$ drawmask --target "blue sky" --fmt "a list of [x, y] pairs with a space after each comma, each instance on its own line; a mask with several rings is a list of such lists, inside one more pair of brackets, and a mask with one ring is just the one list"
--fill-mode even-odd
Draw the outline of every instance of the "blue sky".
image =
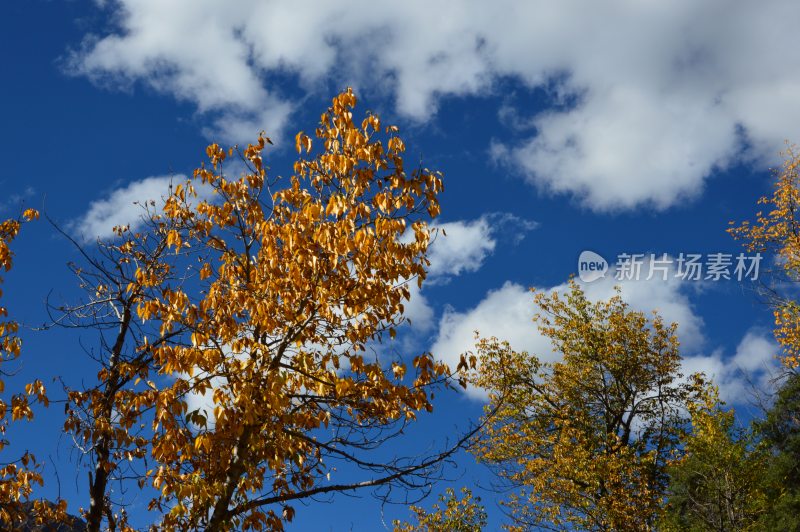
[[[783, 142], [800, 140], [800, 60], [796, 26], [800, 5], [788, 0], [743, 1], [477, 2], [360, 2], [342, 3], [230, 1], [6, 2], [0, 26], [3, 71], [0, 89], [1, 215], [14, 216], [22, 205], [40, 208], [79, 238], [103, 237], [117, 221], [132, 221], [132, 201], [161, 196], [171, 176], [188, 174], [202, 162], [207, 142], [247, 143], [263, 128], [277, 143], [268, 160], [274, 174], [290, 173], [295, 132], [312, 130], [333, 94], [352, 85], [360, 98], [359, 109], [377, 111], [385, 122], [398, 124], [409, 149], [408, 159], [445, 173], [441, 223], [449, 236], [433, 246], [431, 280], [411, 301], [412, 324], [398, 345], [410, 354], [427, 350], [450, 362], [471, 345], [473, 329], [510, 340], [515, 347], [555, 358], [529, 321], [535, 310], [527, 288], [554, 289], [577, 271], [578, 254], [588, 248], [613, 263], [619, 253], [739, 253], [738, 245], [725, 233], [728, 221], [751, 218], [757, 197], [769, 193]], [[771, 316], [747, 283], [683, 281], [673, 278], [623, 283], [623, 294], [635, 307], [678, 321], [687, 370], [704, 370], [716, 376], [724, 397], [746, 415], [748, 379], [764, 387], [777, 349], [770, 336]], [[6, 282], [6, 305], [29, 327], [45, 322], [44, 297], [70, 299], [76, 291], [65, 265], [76, 253], [45, 221], [27, 226], [16, 246], [17, 262]], [[86, 478], [69, 443], [53, 428], [60, 418], [55, 406], [19, 433], [15, 448], [29, 447], [48, 457], [46, 497], [57, 494], [54, 469], [72, 509], [87, 502], [78, 495]], [[73, 381], [95, 371], [79, 344], [92, 339], [69, 331], [26, 332], [18, 380], [60, 374]], [[408, 434], [406, 445], [428, 449], [433, 438], [440, 443], [481, 414], [481, 392], [440, 396], [436, 411]], [[368, 497], [298, 508], [298, 529], [373, 530], [380, 528], [381, 508]], [[456, 485], [488, 482], [488, 476], [466, 456], [452, 473]], [[611, 276], [586, 286], [591, 297], [609, 297], [615, 281]], [[501, 517], [491, 492], [475, 489], [486, 499], [494, 527]], [[388, 507], [387, 522], [405, 511]]]

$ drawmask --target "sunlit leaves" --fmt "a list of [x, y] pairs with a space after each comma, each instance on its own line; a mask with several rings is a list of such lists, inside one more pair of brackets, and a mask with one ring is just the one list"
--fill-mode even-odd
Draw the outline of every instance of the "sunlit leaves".
[[654, 523], [666, 485], [665, 469], [685, 424], [682, 412], [703, 384], [697, 376], [686, 384], [680, 384], [678, 344], [674, 325], [666, 325], [659, 316], [648, 317], [627, 307], [618, 293], [608, 301], [590, 302], [577, 284], [571, 281], [566, 295], [539, 293], [534, 298], [541, 312], [536, 319], [540, 330], [564, 358], [556, 363], [541, 362], [535, 355], [515, 352], [508, 344], [492, 339], [478, 342], [480, 364], [475, 383], [492, 391], [488, 413], [498, 409], [495, 418], [488, 423], [472, 451], [480, 461], [488, 463], [513, 490], [504, 502], [514, 520], [508, 529], [523, 530], [527, 526], [543, 526], [558, 529], [617, 530], [648, 530]]
[[[439, 212], [437, 197], [443, 188], [440, 174], [422, 168], [406, 173], [402, 157], [405, 147], [395, 127], [383, 128], [378, 117], [370, 114], [357, 125], [352, 116], [356, 97], [349, 89], [333, 99], [313, 138], [300, 132], [294, 140], [299, 157], [289, 177], [268, 176], [263, 149], [272, 142], [262, 134], [254, 145], [227, 152], [214, 143], [206, 149], [210, 164], [197, 169], [190, 181], [174, 188], [161, 213], [165, 247], [199, 256], [197, 266], [189, 266], [192, 282], [165, 287], [162, 268], [138, 268], [131, 291], [160, 286], [160, 296], [138, 300], [135, 313], [140, 319], [157, 322], [162, 335], [181, 330], [183, 340], [151, 347], [154, 365], [175, 384], [156, 391], [151, 457], [160, 465], [151, 471], [153, 485], [162, 493], [150, 507], [167, 508], [162, 527], [219, 529], [231, 527], [279, 529], [294, 517], [294, 507], [277, 503], [303, 496], [331, 474], [331, 460], [355, 461], [360, 448], [369, 449], [382, 430], [432, 409], [428, 387], [449, 381], [450, 370], [427, 354], [414, 357], [412, 372], [399, 360], [386, 362], [368, 353], [369, 344], [393, 338], [409, 296], [407, 280], [423, 281], [430, 234], [427, 221]], [[187, 412], [185, 396], [205, 393], [211, 402], [205, 410]], [[226, 158], [236, 155], [247, 165], [247, 171], [239, 177], [225, 173]], [[196, 201], [185, 194], [201, 184], [215, 192], [211, 200]]]
[[[9, 402], [5, 394], [6, 388], [3, 378], [6, 370], [3, 366], [20, 355], [21, 349], [21, 341], [17, 335], [20, 326], [13, 320], [8, 318], [8, 310], [0, 305], [0, 525], [7, 527], [16, 523], [21, 516], [18, 503], [29, 498], [35, 485], [42, 485], [43, 481], [34, 456], [27, 452], [14, 459], [8, 458], [6, 431], [9, 421], [28, 420], [33, 419], [33, 412], [29, 399], [31, 395], [38, 401], [46, 405], [48, 401], [43, 384], [38, 380], [26, 386], [25, 392], [12, 395]], [[10, 248], [11, 242], [17, 237], [21, 227], [21, 220], [9, 219], [0, 223], [0, 269], [7, 272], [12, 268], [14, 255]], [[38, 219], [39, 213], [33, 209], [26, 209], [22, 215], [23, 222]], [[44, 509], [40, 513], [43, 518], [45, 513]], [[0, 283], [4, 280], [0, 276]]]
[[479, 497], [473, 497], [472, 492], [466, 488], [461, 488], [461, 498], [457, 497], [453, 489], [449, 487], [445, 493], [439, 497], [439, 502], [433, 505], [432, 509], [428, 511], [418, 506], [411, 506], [410, 510], [414, 516], [414, 523], [405, 523], [398, 521], [393, 522], [394, 532], [481, 532], [487, 524], [487, 514]]
[[[778, 286], [783, 278], [793, 283], [800, 280], [800, 207], [800, 157], [791, 147], [787, 151], [782, 170], [775, 172], [776, 176], [775, 190], [771, 196], [759, 198], [758, 204], [764, 206], [765, 211], [759, 211], [754, 222], [745, 221], [738, 226], [731, 227], [728, 232], [735, 238], [741, 241], [750, 252], [775, 253], [777, 265], [783, 274], [776, 279]], [[783, 363], [790, 368], [800, 367], [800, 308], [792, 296], [783, 296], [785, 290], [779, 289], [769, 294], [774, 310], [775, 327], [774, 334], [783, 349]]]
[[[403, 156], [406, 148], [395, 126], [385, 127], [374, 113], [354, 121], [355, 94], [349, 89], [335, 97], [312, 135], [296, 135], [298, 158], [286, 176], [268, 174], [265, 149], [273, 142], [262, 133], [253, 145], [226, 150], [214, 143], [206, 148], [207, 161], [185, 182], [173, 183], [163, 200], [142, 202], [143, 227], [115, 226], [112, 239], [99, 241], [95, 250], [79, 249], [85, 265], [69, 264], [85, 296], [79, 303], [57, 307], [53, 325], [96, 330], [98, 342], [89, 350], [98, 367], [76, 387], [65, 382], [64, 426], [88, 466], [89, 504], [84, 514], [89, 530], [129, 530], [124, 509], [128, 481], [142, 489], [149, 484], [156, 491], [148, 507], [160, 516], [159, 529], [278, 530], [294, 519], [297, 506], [292, 503], [332, 489], [343, 491], [398, 482], [407, 487], [449, 455], [446, 451], [429, 460], [414, 456], [374, 462], [369, 454], [421, 412], [431, 412], [434, 387], [454, 385], [451, 369], [428, 353], [406, 358], [377, 352], [375, 347], [396, 337], [410, 293], [408, 282], [422, 283], [426, 276], [429, 221], [438, 214], [442, 175], [424, 168], [405, 170]], [[0, 497], [25, 497], [37, 477], [28, 475], [29, 454], [0, 472]], [[37, 380], [6, 403], [0, 400], [0, 419], [29, 419], [33, 414], [28, 396], [47, 404], [44, 386]], [[15, 321], [0, 322], [0, 348], [5, 359], [17, 357], [21, 349]], [[20, 220], [0, 223], [0, 267], [9, 270], [13, 259], [7, 243], [18, 234]], [[365, 473], [366, 482], [337, 484], [337, 463], [347, 462]], [[246, 170], [231, 176], [228, 165], [236, 157]], [[112, 486], [119, 482], [126, 487], [112, 497]], [[29, 209], [22, 218], [34, 220], [39, 214]]]

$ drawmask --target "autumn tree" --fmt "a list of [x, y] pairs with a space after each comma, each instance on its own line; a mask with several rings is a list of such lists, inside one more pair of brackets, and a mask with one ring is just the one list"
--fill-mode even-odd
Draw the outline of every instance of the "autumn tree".
[[800, 306], [793, 294], [784, 288], [800, 281], [800, 176], [798, 169], [800, 157], [792, 148], [788, 148], [782, 169], [775, 171], [776, 178], [773, 195], [759, 198], [758, 202], [765, 210], [757, 212], [755, 222], [746, 221], [737, 226], [733, 221], [729, 233], [743, 244], [748, 251], [771, 254], [777, 267], [769, 272], [769, 284], [763, 285], [763, 291], [774, 311], [775, 327], [774, 334], [783, 351], [783, 362], [787, 368], [796, 368], [800, 363]]
[[[83, 512], [88, 531], [111, 530], [128, 530], [126, 508], [129, 499], [124, 494], [137, 495], [137, 486], [126, 487], [132, 480], [137, 482], [140, 489], [146, 482], [147, 461], [152, 435], [152, 411], [162, 392], [158, 384], [159, 368], [154, 359], [154, 349], [166, 345], [178, 345], [185, 330], [179, 327], [167, 330], [140, 318], [139, 306], [161, 301], [165, 290], [187, 281], [179, 266], [197, 257], [169, 249], [170, 224], [158, 215], [155, 200], [140, 202], [144, 227], [133, 232], [129, 226], [114, 227], [115, 238], [109, 241], [99, 241], [92, 247], [84, 246], [67, 235], [79, 252], [82, 261], [69, 265], [85, 295], [80, 300], [50, 307], [53, 326], [94, 332], [94, 340], [86, 352], [96, 366], [96, 379], [86, 374], [79, 385], [63, 383], [66, 397], [64, 431], [72, 436], [82, 464], [88, 468], [87, 503]], [[115, 497], [111, 496], [112, 488], [117, 488]], [[174, 408], [181, 409], [181, 404], [176, 402]]]
[[764, 530], [760, 521], [768, 512], [768, 497], [765, 478], [770, 456], [754, 430], [737, 426], [734, 409], [724, 409], [714, 388], [709, 388], [703, 400], [689, 405], [692, 431], [685, 439], [681, 458], [670, 465], [668, 471], [670, 478], [667, 504], [658, 529], [666, 531], [731, 531]]
[[412, 523], [397, 520], [393, 522], [395, 532], [481, 532], [487, 524], [488, 517], [479, 497], [473, 497], [471, 490], [465, 487], [461, 489], [461, 494], [459, 498], [452, 488], [447, 488], [444, 494], [440, 495], [437, 501], [429, 511], [413, 504], [410, 508], [414, 518]]
[[758, 211], [753, 222], [732, 223], [729, 231], [748, 251], [766, 254], [765, 263], [775, 265], [767, 271], [766, 282], [759, 288], [773, 310], [775, 327], [774, 334], [782, 349], [781, 357], [785, 370], [775, 401], [766, 414], [765, 419], [757, 423], [757, 430], [771, 454], [768, 467], [763, 474], [769, 506], [759, 521], [759, 528], [765, 530], [799, 530], [797, 514], [800, 509], [800, 485], [797, 481], [800, 461], [798, 430], [798, 400], [800, 387], [797, 372], [800, 362], [800, 304], [797, 300], [795, 288], [800, 275], [800, 156], [793, 146], [786, 151], [782, 167], [774, 171], [775, 180], [773, 193], [758, 200], [763, 210]]
[[[0, 526], [14, 528], [14, 524], [22, 520], [25, 507], [21, 503], [30, 498], [35, 485], [43, 485], [41, 472], [36, 464], [34, 456], [27, 452], [15, 458], [9, 458], [6, 448], [10, 443], [6, 438], [9, 421], [29, 420], [34, 417], [29, 398], [33, 396], [37, 401], [47, 404], [47, 399], [42, 382], [37, 380], [27, 385], [25, 390], [12, 395], [9, 402], [5, 397], [5, 383], [3, 378], [8, 376], [7, 365], [20, 355], [21, 341], [18, 336], [19, 324], [8, 317], [8, 310], [0, 304]], [[10, 247], [13, 240], [18, 236], [22, 222], [38, 218], [38, 212], [29, 208], [23, 214], [21, 219], [10, 219], [0, 222], [0, 269], [7, 272], [12, 268], [14, 255]], [[41, 514], [41, 518], [46, 519], [50, 516], [44, 507], [37, 505], [33, 510]], [[61, 510], [64, 506], [57, 506], [56, 510]]]
[[498, 409], [494, 420], [486, 425], [472, 450], [479, 461], [488, 465], [496, 472], [502, 488], [512, 490], [504, 502], [512, 521], [509, 530], [545, 529], [564, 530], [650, 530], [655, 523], [667, 485], [667, 469], [686, 427], [685, 408], [695, 400], [703, 384], [699, 376], [681, 380], [676, 324], [668, 325], [656, 314], [651, 318], [628, 307], [619, 292], [607, 301], [590, 302], [578, 284], [571, 280], [566, 295], [537, 293], [534, 300], [542, 312], [535, 317], [540, 333], [549, 338], [562, 359], [551, 364], [532, 354], [514, 351], [507, 343], [483, 338], [477, 345], [480, 369], [473, 382], [489, 391], [490, 407]]
[[[380, 346], [394, 337], [411, 293], [408, 282], [422, 283], [426, 275], [430, 219], [438, 215], [441, 175], [423, 168], [406, 170], [403, 159], [405, 147], [394, 126], [384, 127], [377, 116], [369, 113], [359, 124], [353, 120], [355, 97], [350, 89], [334, 98], [315, 133], [320, 145], [302, 132], [295, 137], [299, 157], [289, 177], [268, 175], [262, 152], [271, 141], [262, 134], [255, 145], [225, 151], [215, 144], [208, 147], [209, 164], [200, 167], [186, 183], [177, 183], [160, 203], [147, 204], [144, 229], [117, 228], [117, 240], [101, 245], [100, 259], [88, 252], [75, 272], [89, 293], [87, 300], [62, 308], [61, 323], [104, 330], [96, 356], [100, 369], [95, 387], [69, 391], [67, 426], [92, 457], [90, 529], [125, 525], [109, 496], [109, 480], [133, 479], [158, 490], [149, 507], [162, 516], [157, 527], [172, 530], [281, 529], [295, 514], [293, 502], [343, 491], [373, 488], [427, 489], [438, 468], [470, 435], [435, 453], [381, 458], [381, 446], [421, 412], [432, 411], [432, 390], [453, 385], [455, 374], [427, 353], [418, 354], [409, 364]], [[247, 169], [239, 176], [228, 176], [226, 161], [236, 154]]]

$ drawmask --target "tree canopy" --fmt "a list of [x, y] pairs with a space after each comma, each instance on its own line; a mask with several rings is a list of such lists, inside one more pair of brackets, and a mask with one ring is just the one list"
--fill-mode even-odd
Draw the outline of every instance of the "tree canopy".
[[491, 338], [478, 343], [479, 368], [474, 384], [490, 390], [490, 408], [498, 408], [472, 450], [478, 460], [493, 467], [503, 486], [513, 490], [504, 502], [511, 518], [510, 529], [648, 530], [655, 524], [668, 482], [667, 467], [673, 458], [686, 427], [685, 409], [697, 398], [704, 385], [700, 376], [682, 379], [675, 324], [666, 324], [656, 313], [652, 318], [629, 308], [618, 293], [607, 301], [590, 302], [577, 282], [571, 281], [566, 295], [537, 293], [534, 300], [542, 312], [535, 319], [541, 333], [552, 341], [553, 349], [562, 359], [556, 362], [543, 362], [534, 354], [514, 351], [507, 343]]
[[[0, 529], [84, 523], [67, 513], [66, 500], [36, 501], [34, 489], [44, 483], [40, 462], [8, 440], [11, 423], [33, 419], [35, 405], [64, 404], [63, 432], [70, 435], [89, 480], [81, 515], [88, 531], [133, 531], [127, 510], [132, 500], [145, 498], [151, 528], [161, 530], [284, 530], [301, 506], [321, 496], [367, 490], [383, 501], [410, 504], [411, 520], [392, 522], [395, 531], [481, 531], [489, 525], [489, 513], [469, 487], [446, 490], [429, 510], [419, 504], [442, 476], [442, 466], [464, 448], [493, 473], [509, 530], [649, 531], [654, 530], [800, 530], [800, 378], [798, 374], [800, 307], [788, 282], [800, 280], [799, 158], [791, 151], [771, 197], [759, 200], [771, 210], [730, 230], [750, 251], [774, 253], [777, 267], [762, 290], [774, 310], [775, 330], [784, 365], [775, 397], [744, 427], [704, 374], [684, 375], [676, 324], [632, 308], [619, 289], [607, 300], [592, 300], [573, 278], [563, 291], [534, 291], [531, 303], [538, 311], [531, 325], [553, 345], [550, 353], [519, 352], [503, 339], [481, 338], [453, 369], [429, 352], [398, 353], [388, 348], [404, 321], [411, 294], [426, 280], [443, 175], [422, 167], [406, 169], [399, 130], [370, 112], [355, 120], [356, 96], [348, 89], [335, 97], [312, 135], [295, 136], [296, 159], [287, 176], [274, 174], [267, 163], [271, 141], [263, 131], [247, 148], [207, 146], [207, 160], [188, 178], [173, 181], [164, 197], [141, 202], [141, 223], [114, 227], [114, 236], [86, 246], [53, 224], [75, 247], [81, 259], [68, 265], [83, 295], [60, 304], [48, 303], [50, 326], [78, 330], [92, 369], [77, 382], [64, 381], [60, 398], [37, 379], [17, 390], [5, 390], [10, 364], [23, 353], [19, 323], [0, 306]], [[434, 410], [434, 392], [469, 384], [489, 393], [479, 425], [441, 446], [392, 445], [422, 413]], [[30, 208], [17, 218], [0, 222], [0, 269], [8, 272], [14, 264], [12, 246], [24, 222], [39, 218]]]
[[[295, 516], [294, 502], [327, 493], [395, 485], [406, 490], [427, 490], [439, 467], [469, 436], [443, 448], [387, 458], [376, 451], [422, 412], [433, 410], [432, 390], [465, 381], [429, 353], [396, 356], [381, 347], [404, 321], [404, 306], [412, 295], [408, 284], [424, 282], [431, 232], [429, 221], [438, 215], [442, 175], [424, 168], [406, 169], [403, 158], [405, 147], [394, 126], [384, 127], [377, 115], [369, 113], [358, 123], [353, 116], [356, 96], [349, 89], [335, 97], [312, 136], [296, 135], [297, 160], [288, 177], [268, 175], [264, 151], [272, 141], [264, 134], [244, 149], [208, 146], [208, 161], [185, 182], [175, 183], [161, 201], [142, 202], [142, 225], [116, 227], [114, 239], [99, 241], [93, 249], [77, 244], [84, 263], [70, 266], [86, 296], [82, 300], [53, 306], [54, 325], [95, 331], [97, 348], [92, 351], [98, 377], [78, 387], [66, 387], [65, 431], [73, 435], [90, 468], [87, 530], [129, 530], [125, 501], [110, 494], [112, 482], [152, 488], [150, 505], [160, 528], [174, 530], [280, 529]], [[229, 175], [226, 161], [236, 157], [240, 175]], [[13, 355], [19, 348], [11, 336], [5, 344]]]

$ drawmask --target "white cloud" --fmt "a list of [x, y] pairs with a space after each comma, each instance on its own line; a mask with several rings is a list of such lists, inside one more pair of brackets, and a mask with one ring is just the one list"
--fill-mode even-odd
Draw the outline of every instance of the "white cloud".
[[486, 258], [493, 253], [498, 241], [510, 241], [515, 244], [525, 237], [527, 233], [538, 225], [534, 222], [520, 218], [508, 213], [492, 213], [473, 220], [442, 223], [436, 226], [440, 231], [430, 245], [428, 255], [430, 266], [428, 271], [430, 282], [435, 283], [444, 282], [450, 277], [479, 270]]
[[428, 257], [430, 261], [429, 274], [433, 281], [437, 276], [458, 275], [465, 272], [473, 272], [478, 270], [487, 256], [494, 251], [496, 244], [492, 229], [486, 216], [470, 221], [461, 221], [439, 224], [440, 231], [430, 246]]
[[[70, 222], [69, 227], [85, 242], [111, 237], [113, 227], [128, 225], [132, 231], [141, 227], [145, 220], [145, 205], [151, 201], [155, 201], [155, 207], [150, 207], [151, 211], [160, 209], [165, 198], [169, 195], [170, 185], [184, 184], [188, 179], [183, 173], [165, 176], [154, 176], [135, 181], [111, 191], [104, 197], [91, 202], [84, 216]], [[195, 181], [194, 186], [199, 201], [212, 199], [214, 192], [210, 187]], [[234, 175], [244, 167], [234, 162], [226, 167], [226, 175]]]
[[[0, 212], [4, 212], [13, 208], [21, 212], [27, 199], [30, 198], [36, 194], [36, 190], [32, 186], [27, 186], [20, 192], [16, 193], [12, 193], [6, 196], [5, 200], [0, 201]], [[0, 184], [5, 184], [1, 180]]]
[[493, 336], [509, 342], [514, 349], [536, 354], [543, 359], [553, 359], [549, 341], [538, 333], [532, 319], [536, 312], [531, 292], [523, 286], [508, 281], [500, 288], [488, 292], [484, 299], [473, 308], [464, 312], [458, 312], [451, 308], [446, 309], [440, 321], [438, 335], [430, 350], [435, 356], [453, 367], [457, 366], [461, 354], [474, 350], [476, 330], [482, 338]]
[[410, 300], [404, 303], [404, 317], [408, 319], [412, 328], [417, 332], [428, 332], [435, 326], [434, 315], [434, 311], [427, 298], [422, 292], [416, 281], [408, 282], [410, 296]]
[[71, 228], [79, 233], [80, 237], [85, 241], [91, 241], [97, 238], [104, 238], [112, 235], [112, 228], [116, 226], [130, 225], [131, 229], [135, 229], [140, 226], [144, 220], [143, 216], [145, 212], [143, 206], [148, 201], [153, 200], [160, 204], [160, 200], [168, 195], [170, 183], [178, 184], [187, 181], [184, 175], [179, 174], [172, 176], [155, 176], [132, 182], [125, 186], [114, 190], [105, 197], [94, 201], [90, 204], [88, 210], [82, 217], [71, 224]]
[[[184, 398], [187, 404], [187, 411], [192, 412], [196, 410], [206, 418], [206, 424], [205, 428], [209, 430], [214, 430], [216, 420], [214, 411], [216, 406], [214, 399], [214, 391], [219, 387], [227, 383], [226, 378], [215, 376], [208, 379], [209, 388], [202, 394], [192, 391], [188, 392]], [[193, 385], [197, 385], [189, 375], [182, 374], [180, 378], [185, 379]], [[192, 425], [193, 428], [198, 429], [201, 427]]]
[[776, 356], [779, 352], [779, 347], [771, 336], [752, 330], [747, 332], [738, 345], [733, 356], [725, 357], [723, 351], [718, 349], [707, 355], [696, 355], [685, 357], [683, 363], [683, 371], [685, 375], [702, 371], [720, 387], [720, 398], [730, 404], [743, 404], [756, 399], [757, 394], [767, 392], [772, 389], [771, 381], [781, 373]]
[[[430, 264], [427, 278], [422, 287], [447, 283], [454, 277], [466, 273], [478, 271], [486, 260], [494, 251], [498, 243], [510, 240], [512, 244], [516, 244], [530, 231], [536, 227], [537, 223], [506, 213], [492, 213], [473, 220], [448, 222], [437, 225], [439, 232], [428, 248], [428, 257]], [[405, 314], [411, 321], [412, 326], [419, 332], [426, 332], [431, 330], [435, 324], [433, 307], [414, 281], [409, 284], [412, 299], [405, 305]]]
[[279, 87], [286, 74], [295, 75], [307, 95], [333, 84], [351, 84], [367, 91], [394, 97], [398, 111], [422, 121], [434, 113], [440, 96], [482, 94], [497, 88], [496, 80], [513, 78], [528, 88], [545, 88], [560, 106], [537, 116], [520, 109], [518, 123], [532, 123], [538, 134], [504, 146], [509, 162], [521, 169], [528, 180], [545, 190], [574, 194], [594, 210], [623, 209], [645, 204], [661, 209], [701, 192], [705, 179], [715, 171], [741, 159], [771, 160], [784, 138], [800, 139], [800, 55], [792, 53], [800, 43], [794, 22], [800, 18], [800, 3], [790, 0], [726, 0], [651, 2], [620, 0], [599, 3], [498, 0], [494, 2], [388, 2], [361, 0], [344, 3], [321, 3], [310, 0], [286, 2], [183, 0], [122, 0], [108, 4], [118, 27], [108, 35], [87, 37], [80, 49], [71, 55], [70, 69], [106, 85], [138, 81], [193, 104], [215, 124], [208, 130], [236, 142], [250, 138], [263, 128], [273, 133], [282, 128], [293, 105]]
[[265, 104], [266, 108], [259, 111], [249, 112], [228, 113], [215, 119], [212, 126], [204, 128], [203, 133], [209, 138], [219, 138], [232, 144], [244, 144], [255, 143], [259, 132], [265, 131], [273, 142], [280, 142], [280, 136], [292, 110], [291, 104], [270, 98], [271, 104]]
[[[550, 350], [549, 341], [542, 340], [532, 319], [536, 311], [532, 293], [526, 288], [514, 283], [505, 283], [502, 288], [488, 292], [484, 299], [474, 308], [465, 312], [457, 312], [452, 309], [448, 310], [442, 318], [438, 338], [431, 351], [449, 362], [458, 360], [459, 355], [474, 346], [473, 331], [478, 330], [482, 336], [496, 336], [509, 341], [515, 349], [528, 351], [536, 354], [547, 360], [555, 360], [556, 355]], [[702, 333], [703, 319], [696, 314], [688, 297], [683, 291], [681, 282], [676, 280], [664, 281], [658, 278], [647, 281], [619, 281], [610, 274], [602, 279], [588, 284], [580, 283], [588, 298], [595, 301], [613, 297], [615, 285], [621, 286], [623, 299], [633, 308], [649, 314], [656, 309], [667, 323], [679, 323], [679, 338], [683, 349], [693, 352], [702, 347], [705, 341]], [[563, 292], [568, 289], [566, 283], [553, 287], [536, 289], [545, 292]]]
[[[724, 168], [742, 152], [741, 139], [737, 137], [735, 116], [706, 102], [688, 98], [678, 101], [668, 101], [680, 97], [672, 95], [659, 105], [654, 105], [653, 96], [636, 87], [615, 87], [608, 87], [601, 96], [595, 92], [576, 108], [568, 112], [552, 112], [541, 115], [534, 121], [540, 135], [509, 150], [512, 162], [519, 166], [530, 180], [542, 188], [556, 193], [569, 192], [577, 194], [587, 206], [597, 210], [629, 209], [641, 204], [649, 204], [659, 210], [685, 199], [695, 197], [702, 189], [705, 178], [716, 168]], [[780, 147], [780, 139], [775, 139], [770, 148], [774, 151]]]
[[[446, 310], [439, 323], [438, 335], [431, 348], [435, 356], [454, 366], [458, 363], [460, 355], [468, 351], [474, 351], [474, 331], [478, 331], [482, 337], [494, 336], [509, 343], [516, 350], [529, 352], [547, 361], [557, 361], [561, 356], [552, 350], [550, 341], [539, 333], [532, 319], [537, 310], [531, 292], [521, 285], [507, 282], [499, 289], [491, 291], [472, 309], [460, 312], [450, 309]], [[657, 276], [649, 280], [616, 280], [612, 272], [605, 277], [590, 283], [580, 283], [589, 299], [595, 301], [608, 299], [615, 294], [614, 287], [621, 286], [623, 299], [634, 309], [650, 314], [655, 309], [666, 322], [679, 324], [678, 332], [682, 353], [696, 353], [704, 347], [703, 320], [696, 313], [686, 293], [687, 283], [670, 275], [666, 281]], [[552, 287], [541, 287], [536, 289], [543, 292], [563, 292], [568, 289], [566, 283]], [[483, 390], [472, 389], [467, 392], [476, 397], [485, 397]]]

